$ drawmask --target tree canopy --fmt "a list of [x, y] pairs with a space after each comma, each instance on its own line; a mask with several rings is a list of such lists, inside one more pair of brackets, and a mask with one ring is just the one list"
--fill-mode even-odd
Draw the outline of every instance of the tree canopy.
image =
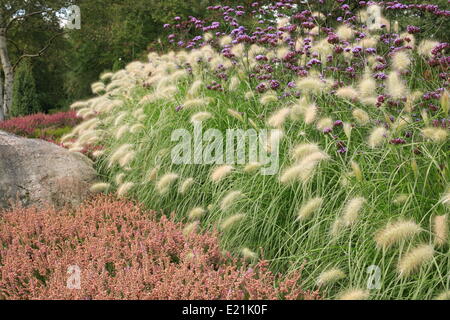
[[[211, 0], [41, 0], [0, 0], [0, 30], [7, 27], [7, 46], [12, 66], [17, 67], [20, 61], [26, 59], [31, 60], [38, 94], [39, 103], [45, 111], [67, 107], [71, 101], [84, 98], [90, 94], [90, 84], [95, 81], [102, 72], [122, 68], [129, 62], [137, 59], [144, 58], [149, 50], [162, 51], [172, 49], [165, 41], [170, 31], [162, 26], [167, 23], [173, 24], [175, 16], [183, 18], [194, 16], [201, 19], [205, 18], [214, 19], [213, 13], [205, 9], [211, 5], [223, 4], [237, 6], [236, 1], [230, 0], [219, 1]], [[442, 26], [443, 20], [427, 18], [423, 13], [409, 17], [397, 17], [397, 12], [385, 13], [390, 20], [409, 19], [401, 22], [402, 26], [418, 19], [426, 26], [426, 33], [448, 42], [448, 34]], [[79, 5], [81, 12], [81, 29], [63, 30], [60, 16], [55, 13], [71, 5]], [[327, 11], [327, 6], [336, 6], [336, 1], [325, 1], [321, 11]], [[238, 4], [249, 5], [254, 0], [241, 0]], [[438, 4], [445, 7], [446, 0], [438, 0]], [[264, 0], [259, 3], [270, 3], [274, 1]], [[158, 40], [163, 39], [162, 45]]]

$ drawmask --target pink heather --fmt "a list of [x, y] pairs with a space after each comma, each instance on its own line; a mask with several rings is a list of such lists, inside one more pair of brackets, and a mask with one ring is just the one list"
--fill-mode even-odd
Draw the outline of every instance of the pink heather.
[[82, 121], [82, 119], [77, 117], [75, 111], [70, 111], [66, 112], [61, 112], [49, 115], [41, 113], [31, 115], [27, 116], [14, 118], [6, 121], [0, 122], [0, 130], [6, 131], [18, 135], [29, 136], [33, 135], [36, 129], [43, 129], [51, 127], [54, 128], [60, 128], [68, 126], [72, 127], [76, 125]]

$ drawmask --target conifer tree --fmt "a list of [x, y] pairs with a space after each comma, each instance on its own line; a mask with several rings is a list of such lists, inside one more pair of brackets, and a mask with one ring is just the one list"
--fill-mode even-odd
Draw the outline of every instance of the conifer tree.
[[39, 103], [35, 80], [33, 75], [31, 63], [28, 61], [23, 61], [18, 68], [15, 76], [13, 90], [13, 102], [11, 110], [11, 116], [14, 117], [27, 115], [39, 112], [41, 109]]

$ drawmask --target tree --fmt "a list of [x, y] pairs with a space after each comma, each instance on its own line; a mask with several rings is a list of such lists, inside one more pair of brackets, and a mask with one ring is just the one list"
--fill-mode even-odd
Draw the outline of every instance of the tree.
[[[66, 75], [65, 84], [69, 96], [75, 99], [82, 99], [90, 94], [90, 84], [98, 79], [99, 74], [106, 70], [116, 70], [123, 67], [131, 61], [144, 58], [150, 44], [160, 50], [168, 49], [160, 45], [157, 40], [166, 38], [169, 31], [163, 27], [164, 23], [173, 22], [176, 15], [185, 18], [191, 15], [201, 18], [205, 17], [207, 13], [206, 7], [213, 4], [217, 4], [217, 0], [120, 0], [88, 0], [79, 3], [82, 15], [82, 32], [70, 32], [69, 41], [74, 49], [69, 52], [70, 70]], [[234, 0], [229, 0], [230, 4]]]
[[10, 114], [14, 117], [27, 115], [39, 112], [41, 110], [38, 99], [38, 95], [36, 89], [36, 85], [35, 80], [33, 75], [31, 63], [28, 61], [23, 61], [17, 69], [14, 80], [13, 99], [12, 108], [11, 106]]
[[23, 59], [42, 56], [54, 40], [60, 33], [55, 34], [45, 42], [37, 52], [29, 53], [16, 47], [17, 51], [22, 52], [13, 63], [11, 59], [9, 45], [17, 46], [17, 43], [9, 36], [13, 29], [18, 29], [24, 32], [31, 32], [40, 25], [44, 25], [50, 29], [55, 30], [60, 30], [59, 19], [55, 13], [61, 9], [75, 2], [75, 0], [48, 0], [44, 1], [38, 0], [31, 1], [25, 0], [0, 0], [0, 60], [4, 78], [0, 77], [1, 96], [0, 97], [0, 121], [2, 121], [8, 113], [12, 105], [13, 99], [14, 71]]
[[148, 0], [89, 0], [79, 4], [82, 15], [82, 32], [70, 32], [69, 41], [73, 49], [68, 54], [68, 58], [70, 71], [65, 74], [65, 85], [68, 95], [73, 99], [79, 99], [90, 95], [90, 84], [98, 79], [99, 74], [106, 70], [113, 70], [124, 67], [126, 63], [140, 58], [146, 50], [148, 43], [157, 38], [163, 28], [161, 23], [153, 19], [151, 13], [154, 9]]

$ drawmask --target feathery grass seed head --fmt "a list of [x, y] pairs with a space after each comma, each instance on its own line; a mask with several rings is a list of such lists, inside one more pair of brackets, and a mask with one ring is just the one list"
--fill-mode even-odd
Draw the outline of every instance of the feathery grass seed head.
[[367, 124], [370, 120], [370, 118], [368, 114], [363, 110], [358, 108], [354, 110], [353, 110], [352, 114], [355, 119], [358, 123], [358, 124], [363, 125]]
[[130, 182], [126, 182], [119, 186], [118, 190], [117, 188], [117, 193], [118, 197], [122, 197], [126, 195], [132, 189], [134, 185], [134, 183]]
[[343, 222], [345, 226], [349, 226], [353, 225], [356, 221], [361, 210], [363, 206], [366, 201], [366, 199], [362, 197], [356, 197], [348, 201], [343, 210], [342, 218], [342, 222]]
[[208, 120], [209, 119], [212, 117], [212, 114], [208, 112], [197, 112], [199, 113], [195, 113], [191, 118], [191, 122], [194, 123], [196, 123]]
[[192, 177], [184, 180], [181, 184], [179, 188], [179, 193], [184, 195], [185, 194], [187, 193], [194, 183], [195, 181]]
[[345, 86], [347, 87], [342, 87], [336, 90], [336, 96], [337, 96], [344, 99], [353, 100], [357, 99], [358, 95], [358, 91], [356, 90], [351, 86]]
[[409, 220], [401, 220], [393, 223], [390, 223], [376, 233], [375, 237], [375, 241], [378, 248], [388, 248], [395, 244], [405, 241], [412, 238], [418, 234], [422, 231], [421, 227], [413, 221]]
[[427, 244], [423, 244], [414, 248], [409, 251], [403, 256], [401, 258], [398, 263], [397, 268], [400, 277], [407, 277], [418, 270], [421, 266], [429, 262], [433, 259], [434, 254], [434, 250], [433, 246]]
[[98, 193], [107, 191], [111, 186], [109, 183], [96, 183], [90, 187], [90, 191], [94, 193]]
[[292, 152], [293, 156], [294, 159], [299, 160], [303, 159], [304, 157], [316, 152], [319, 152], [320, 150], [319, 146], [315, 143], [304, 143], [298, 145], [294, 148]]
[[159, 194], [164, 194], [168, 192], [172, 184], [179, 178], [178, 174], [174, 173], [168, 173], [164, 175], [160, 178], [160, 179], [156, 184], [156, 190], [157, 190]]
[[443, 246], [449, 243], [448, 238], [448, 215], [446, 214], [444, 215], [439, 215], [434, 217], [433, 220], [433, 227], [434, 235], [435, 237], [434, 242], [436, 246]]
[[314, 213], [318, 211], [321, 207], [323, 202], [323, 198], [317, 197], [309, 200], [299, 210], [297, 220], [302, 221], [304, 221], [311, 218]]
[[217, 183], [222, 180], [234, 170], [234, 167], [230, 165], [221, 165], [213, 170], [211, 174], [211, 180], [215, 183]]
[[400, 205], [404, 203], [408, 200], [409, 196], [408, 194], [401, 194], [397, 195], [393, 200], [393, 203], [396, 205]]
[[258, 257], [257, 253], [253, 252], [253, 251], [246, 247], [241, 249], [241, 253], [244, 259], [247, 260], [254, 260]]
[[444, 291], [437, 295], [434, 299], [435, 300], [450, 300], [450, 290], [446, 290], [448, 291]]
[[377, 127], [372, 130], [369, 136], [368, 141], [369, 146], [373, 149], [381, 145], [385, 140], [388, 132], [387, 131], [384, 127]]
[[363, 176], [362, 171], [358, 163], [354, 161], [351, 161], [351, 165], [352, 171], [357, 180], [361, 182], [362, 180], [363, 182]]
[[338, 294], [339, 301], [340, 300], [366, 300], [369, 298], [370, 294], [369, 290], [357, 289], [348, 289]]
[[424, 137], [431, 140], [432, 141], [438, 143], [445, 142], [447, 139], [449, 134], [448, 133], [448, 129], [432, 127], [428, 127], [430, 128], [425, 128], [421, 131]]
[[316, 282], [318, 286], [322, 286], [332, 284], [346, 277], [345, 273], [342, 270], [338, 268], [332, 268], [332, 269], [322, 272], [319, 276]]
[[203, 216], [206, 212], [206, 210], [201, 207], [197, 207], [192, 209], [188, 212], [188, 216], [190, 220], [196, 220], [202, 218]]
[[390, 73], [389, 74], [386, 81], [386, 88], [387, 92], [392, 98], [396, 99], [400, 99], [407, 96], [407, 90], [405, 85], [403, 81], [397, 72], [394, 71]]
[[392, 66], [395, 70], [399, 71], [403, 71], [407, 70], [411, 63], [411, 60], [408, 54], [404, 51], [398, 51], [392, 55]]
[[183, 230], [183, 234], [184, 236], [188, 236], [194, 232], [196, 231], [199, 226], [199, 222], [197, 220], [186, 225]]
[[255, 172], [256, 171], [262, 167], [262, 164], [258, 162], [253, 162], [248, 164], [244, 167], [243, 171], [247, 173]]
[[291, 109], [289, 108], [282, 108], [274, 113], [268, 120], [267, 122], [269, 126], [273, 127], [278, 128], [282, 127], [287, 118], [291, 112]]
[[224, 231], [228, 230], [235, 225], [240, 221], [244, 219], [245, 215], [243, 214], [235, 214], [223, 220], [220, 224], [220, 229]]
[[222, 211], [226, 211], [238, 201], [244, 197], [244, 194], [240, 191], [231, 191], [225, 195], [220, 204], [220, 207]]

